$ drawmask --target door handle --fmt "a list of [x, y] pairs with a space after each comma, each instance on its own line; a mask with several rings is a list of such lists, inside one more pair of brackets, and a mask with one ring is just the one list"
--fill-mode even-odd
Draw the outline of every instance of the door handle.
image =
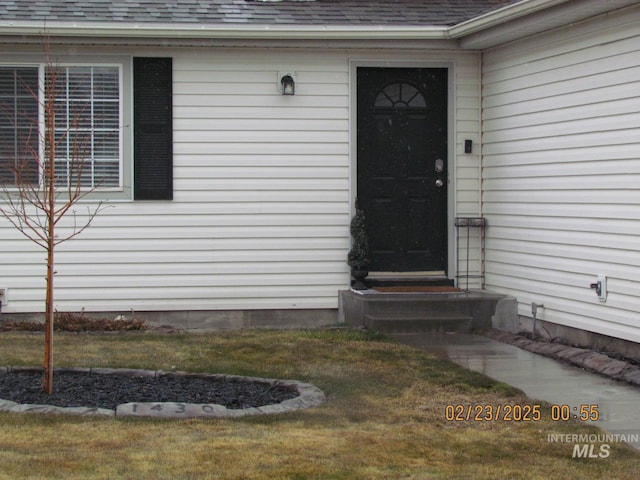
[[444, 183], [441, 179], [437, 179], [435, 182], [436, 187], [440, 188], [443, 187]]

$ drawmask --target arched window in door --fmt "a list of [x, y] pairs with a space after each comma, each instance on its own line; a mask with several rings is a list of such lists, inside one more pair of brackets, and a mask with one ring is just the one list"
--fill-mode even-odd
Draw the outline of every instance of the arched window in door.
[[392, 83], [384, 87], [376, 96], [374, 103], [374, 108], [422, 108], [426, 107], [426, 99], [420, 90], [411, 84], [402, 82]]

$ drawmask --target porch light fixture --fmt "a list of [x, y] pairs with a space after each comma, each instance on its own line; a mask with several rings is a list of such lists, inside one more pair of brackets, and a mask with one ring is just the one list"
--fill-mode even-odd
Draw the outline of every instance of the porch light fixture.
[[294, 74], [290, 73], [279, 74], [280, 78], [280, 86], [279, 84], [281, 94], [291, 96], [295, 95], [295, 78]]

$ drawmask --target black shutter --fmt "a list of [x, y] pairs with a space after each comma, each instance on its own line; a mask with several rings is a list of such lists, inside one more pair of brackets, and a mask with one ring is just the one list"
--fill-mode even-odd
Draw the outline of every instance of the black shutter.
[[172, 58], [134, 58], [134, 99], [133, 103], [134, 113], [134, 200], [169, 200], [173, 199], [172, 98]]

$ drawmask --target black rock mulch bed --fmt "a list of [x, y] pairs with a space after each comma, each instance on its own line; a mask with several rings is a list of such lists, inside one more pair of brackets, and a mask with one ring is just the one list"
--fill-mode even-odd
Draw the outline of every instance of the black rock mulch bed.
[[275, 404], [299, 396], [296, 390], [286, 386], [272, 385], [268, 382], [248, 381], [231, 381], [218, 377], [201, 378], [190, 376], [167, 375], [155, 376], [139, 376], [127, 374], [111, 374], [58, 372], [54, 372], [54, 394], [48, 395], [42, 391], [42, 373], [36, 371], [0, 373], [0, 398], [23, 404], [41, 404], [62, 407], [79, 407], [102, 408], [115, 410], [117, 405], [132, 402], [168, 402], [222, 405], [230, 409], [240, 409]]

